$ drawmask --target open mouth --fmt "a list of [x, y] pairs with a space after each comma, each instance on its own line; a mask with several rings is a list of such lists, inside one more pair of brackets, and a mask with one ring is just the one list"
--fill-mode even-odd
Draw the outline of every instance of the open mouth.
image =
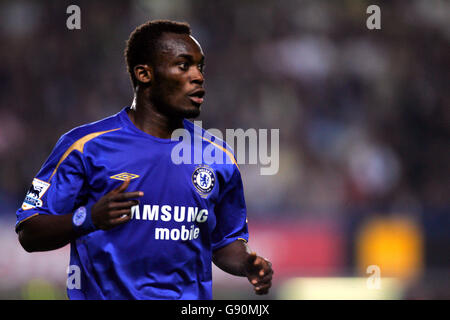
[[192, 102], [196, 105], [198, 105], [202, 104], [204, 100], [205, 90], [203, 89], [198, 89], [189, 94], [188, 96]]

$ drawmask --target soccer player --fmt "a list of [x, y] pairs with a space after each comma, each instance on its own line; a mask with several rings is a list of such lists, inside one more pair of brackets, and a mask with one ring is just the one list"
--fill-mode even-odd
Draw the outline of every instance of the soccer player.
[[[192, 38], [189, 24], [159, 20], [145, 23], [134, 30], [128, 39], [125, 55], [135, 94], [132, 106], [126, 107], [111, 117], [75, 128], [62, 136], [35, 178], [17, 215], [16, 229], [21, 244], [27, 252], [54, 250], [70, 243], [70, 265], [80, 272], [80, 282], [67, 287], [69, 299], [212, 299], [212, 262], [230, 274], [247, 277], [257, 294], [266, 294], [270, 288], [273, 271], [270, 262], [251, 251], [247, 245], [248, 237], [246, 209], [240, 172], [233, 155], [226, 145], [198, 136], [199, 128], [188, 120], [199, 115], [204, 93], [204, 54], [198, 42]], [[201, 148], [190, 148], [194, 157], [209, 147], [214, 149], [215, 159], [222, 157], [225, 161], [214, 163], [187, 163], [177, 164], [172, 161], [172, 149], [179, 143], [194, 145], [195, 139], [201, 139]], [[191, 140], [170, 139], [175, 129], [183, 129], [191, 135]]]

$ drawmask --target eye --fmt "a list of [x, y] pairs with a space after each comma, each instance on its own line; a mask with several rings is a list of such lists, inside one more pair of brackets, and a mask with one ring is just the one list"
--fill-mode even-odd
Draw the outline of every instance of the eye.
[[189, 64], [186, 62], [181, 62], [177, 65], [179, 66], [181, 70], [186, 71], [189, 69]]
[[205, 69], [205, 65], [206, 64], [202, 63], [198, 65], [198, 69], [201, 70], [199, 71], [203, 73]]

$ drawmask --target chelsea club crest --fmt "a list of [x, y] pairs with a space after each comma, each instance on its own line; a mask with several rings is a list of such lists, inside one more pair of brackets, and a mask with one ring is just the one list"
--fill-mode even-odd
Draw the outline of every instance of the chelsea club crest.
[[214, 187], [215, 183], [215, 177], [214, 173], [212, 169], [206, 166], [198, 166], [194, 171], [192, 177], [192, 181], [197, 190], [200, 194], [204, 196], [209, 193], [211, 192]]

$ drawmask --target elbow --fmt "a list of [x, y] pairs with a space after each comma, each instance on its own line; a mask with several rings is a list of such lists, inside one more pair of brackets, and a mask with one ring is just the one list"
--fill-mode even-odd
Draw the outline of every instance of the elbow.
[[27, 237], [27, 233], [25, 232], [23, 228], [18, 232], [18, 238], [19, 242], [25, 251], [29, 253], [37, 251], [36, 250], [31, 244], [33, 242], [29, 240], [29, 237]]

